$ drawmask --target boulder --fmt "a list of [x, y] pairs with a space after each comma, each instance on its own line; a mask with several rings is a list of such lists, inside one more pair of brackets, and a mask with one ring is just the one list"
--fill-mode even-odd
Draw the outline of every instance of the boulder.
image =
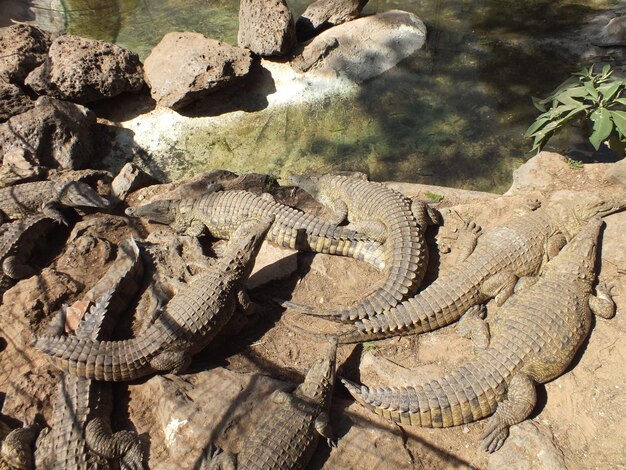
[[137, 54], [110, 43], [69, 35], [56, 38], [51, 45], [45, 62], [30, 73], [24, 82], [36, 92], [79, 103], [87, 103], [119, 95], [124, 92], [139, 91], [144, 85], [142, 68]]
[[382, 13], [348, 22], [325, 31], [308, 43], [292, 62], [292, 67], [297, 71], [302, 72], [312, 68], [316, 74], [327, 75], [342, 75], [354, 82], [361, 83], [386, 71], [424, 46], [426, 39], [426, 27], [422, 21], [412, 13], [396, 10]]
[[605, 47], [618, 46], [626, 46], [626, 15], [622, 16], [619, 16], [612, 19], [603, 27], [599, 35], [595, 41], [596, 45]]
[[125, 199], [129, 193], [138, 189], [155, 183], [156, 181], [135, 164], [129, 162], [124, 165], [116, 177], [112, 180], [111, 188], [114, 195], [121, 200]]
[[30, 152], [22, 148], [15, 148], [6, 153], [3, 157], [0, 169], [0, 187], [4, 187], [26, 182], [42, 178], [45, 174], [46, 170], [38, 165]]
[[249, 51], [207, 38], [200, 33], [184, 32], [173, 32], [165, 35], [159, 44], [154, 48], [145, 62], [145, 75], [153, 97], [159, 105], [175, 109], [180, 109], [192, 102], [198, 100], [248, 74], [252, 63], [252, 58]]
[[4, 122], [12, 116], [22, 113], [32, 108], [34, 104], [26, 94], [17, 86], [9, 82], [0, 79], [0, 122]]
[[239, 17], [238, 46], [249, 49], [260, 56], [281, 56], [289, 54], [292, 50], [296, 42], [295, 27], [292, 14], [284, 0], [242, 0], [240, 4]]
[[92, 133], [97, 120], [93, 112], [82, 106], [48, 97], [40, 97], [35, 103], [34, 108], [24, 113], [11, 117], [7, 122], [0, 124], [0, 149], [4, 154], [15, 148], [27, 148], [34, 156], [39, 165], [55, 168], [75, 169], [84, 167], [93, 153]]
[[35, 27], [23, 24], [18, 24], [0, 31], [0, 76], [6, 80], [15, 84], [20, 84], [30, 72], [44, 62], [47, 52], [52, 40], [50, 34]]
[[296, 33], [298, 41], [302, 42], [311, 38], [324, 30], [357, 18], [369, 0], [317, 0], [308, 6], [304, 12], [298, 19], [296, 23]]

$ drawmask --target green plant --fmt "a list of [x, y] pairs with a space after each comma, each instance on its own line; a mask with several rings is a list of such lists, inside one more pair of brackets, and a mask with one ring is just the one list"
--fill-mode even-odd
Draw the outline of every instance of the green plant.
[[525, 137], [534, 139], [532, 150], [540, 150], [552, 136], [575, 118], [580, 118], [581, 128], [588, 131], [588, 139], [597, 151], [604, 140], [608, 139], [610, 148], [621, 156], [626, 152], [626, 111], [620, 109], [626, 109], [626, 97], [621, 96], [626, 89], [626, 79], [611, 78], [612, 71], [609, 65], [605, 65], [601, 73], [593, 73], [593, 67], [584, 68], [560, 85], [545, 99], [532, 98], [535, 107], [542, 112], [525, 133]]
[[566, 161], [567, 165], [572, 169], [575, 170], [582, 169], [583, 167], [583, 162], [580, 161], [575, 159], [569, 158], [567, 158]]
[[428, 191], [426, 191], [425, 194], [426, 197], [430, 200], [436, 203], [442, 201], [444, 198], [444, 196], [439, 194]]
[[363, 346], [363, 350], [366, 351], [372, 351], [377, 349], [378, 347], [377, 345], [369, 343], [364, 343]]

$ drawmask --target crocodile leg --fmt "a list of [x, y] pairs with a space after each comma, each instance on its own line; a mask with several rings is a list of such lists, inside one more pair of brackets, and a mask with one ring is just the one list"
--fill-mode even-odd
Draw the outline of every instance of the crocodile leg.
[[85, 430], [85, 440], [92, 451], [99, 455], [108, 459], [120, 459], [122, 468], [130, 470], [138, 470], [143, 469], [143, 453], [141, 447], [141, 442], [135, 433], [127, 431], [121, 431], [113, 434], [109, 424], [100, 417], [96, 417], [87, 424]]
[[199, 467], [199, 470], [236, 470], [236, 459], [234, 455], [229, 452], [222, 451], [211, 444], [204, 450]]
[[567, 241], [564, 235], [559, 233], [548, 238], [545, 251], [547, 260], [548, 261], [557, 256], [560, 251], [565, 245]]
[[515, 286], [514, 291], [516, 293], [520, 292], [530, 287], [536, 283], [539, 279], [539, 276], [524, 276], [520, 278], [519, 278]]
[[489, 420], [485, 431], [482, 437], [483, 438], [482, 447], [489, 453], [496, 451], [501, 447], [508, 436], [510, 426], [517, 424], [523, 421], [530, 415], [536, 404], [536, 390], [534, 381], [527, 375], [523, 373], [519, 373], [513, 376], [508, 386], [507, 397], [504, 401], [500, 402], [495, 413]]
[[457, 324], [456, 331], [458, 335], [472, 340], [476, 352], [486, 349], [489, 346], [490, 336], [488, 323], [484, 320], [485, 314], [485, 309], [481, 306], [473, 306], [461, 317]]
[[203, 235], [206, 231], [207, 230], [205, 225], [202, 222], [195, 220], [188, 224], [188, 225], [185, 230], [185, 234], [194, 237], [199, 237]]
[[346, 220], [348, 216], [348, 206], [343, 200], [339, 199], [334, 199], [331, 201], [324, 201], [326, 207], [333, 213], [325, 219], [332, 224], [336, 225], [340, 224]]
[[485, 280], [481, 288], [481, 292], [488, 298], [495, 298], [496, 305], [501, 306], [513, 293], [518, 279], [516, 275], [508, 271], [500, 271]]
[[465, 224], [464, 228], [459, 235], [457, 242], [457, 246], [458, 252], [456, 262], [461, 263], [471, 255], [475, 248], [482, 229], [473, 222], [470, 222]]
[[192, 358], [187, 352], [181, 351], [165, 351], [150, 360], [150, 366], [157, 371], [168, 372], [177, 375], [185, 371], [190, 365]]
[[388, 237], [388, 229], [386, 225], [380, 221], [376, 220], [362, 220], [349, 223], [345, 228], [361, 233], [374, 240], [384, 244]]
[[19, 428], [10, 432], [2, 443], [0, 449], [0, 461], [4, 460], [12, 469], [27, 470], [33, 468], [33, 452], [32, 445], [37, 435], [37, 431], [33, 428]]
[[250, 299], [248, 292], [243, 288], [237, 292], [237, 302], [240, 309], [246, 316], [253, 316], [260, 310], [258, 305]]
[[332, 428], [329, 415], [327, 411], [322, 411], [317, 417], [315, 421], [315, 428], [318, 433], [326, 439], [328, 446], [333, 448], [337, 446], [333, 436]]
[[6, 257], [2, 264], [2, 269], [5, 274], [11, 278], [16, 280], [28, 277], [34, 274], [35, 270], [30, 266], [23, 263], [21, 257], [16, 255]]
[[616, 309], [615, 304], [610, 295], [611, 288], [604, 284], [597, 285], [595, 296], [591, 295], [589, 298], [589, 307], [594, 314], [605, 319], [611, 319], [615, 315]]
[[69, 226], [67, 219], [63, 216], [59, 210], [48, 204], [42, 207], [42, 213], [47, 216], [55, 220], [60, 224], [67, 226]]

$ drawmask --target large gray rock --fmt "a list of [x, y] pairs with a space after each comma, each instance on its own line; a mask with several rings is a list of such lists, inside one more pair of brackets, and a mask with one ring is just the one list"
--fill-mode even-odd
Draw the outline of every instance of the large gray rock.
[[286, 55], [291, 52], [296, 42], [295, 27], [292, 14], [285, 0], [241, 0], [239, 14], [238, 46], [249, 49], [260, 56], [269, 56]]
[[30, 73], [24, 82], [39, 94], [46, 94], [54, 97], [79, 103], [86, 103], [119, 95], [124, 92], [139, 91], [144, 85], [142, 68], [137, 54], [107, 42], [67, 35], [56, 38], [50, 47], [46, 61]]
[[342, 75], [357, 83], [361, 83], [386, 71], [424, 46], [426, 39], [426, 27], [422, 21], [412, 13], [396, 10], [382, 13], [348, 22], [325, 31], [313, 39], [292, 62], [292, 67], [299, 72], [314, 70], [316, 74]]
[[26, 94], [16, 85], [0, 79], [0, 122], [4, 122], [12, 116], [26, 111], [32, 108], [34, 104]]
[[184, 32], [171, 32], [164, 36], [145, 61], [145, 75], [153, 97], [159, 105], [175, 109], [180, 109], [192, 102], [198, 100], [248, 74], [252, 63], [252, 58], [249, 51], [207, 38], [200, 33]]
[[4, 154], [15, 148], [25, 148], [31, 152], [40, 165], [53, 168], [76, 169], [85, 167], [93, 152], [93, 143], [92, 136], [96, 121], [94, 113], [82, 106], [48, 97], [40, 97], [35, 103], [35, 107], [27, 112], [14, 116], [4, 123], [0, 124], [0, 148]]
[[619, 16], [612, 19], [603, 27], [599, 35], [595, 41], [596, 45], [608, 47], [609, 46], [626, 46], [626, 15], [622, 16]]
[[312, 37], [322, 31], [329, 28], [357, 18], [369, 0], [317, 0], [308, 6], [304, 12], [298, 19], [296, 23], [296, 33], [299, 41], [304, 41]]
[[44, 62], [49, 47], [51, 43], [51, 38], [50, 34], [32, 26], [22, 24], [18, 24], [0, 31], [0, 77], [15, 84], [20, 84], [32, 70]]

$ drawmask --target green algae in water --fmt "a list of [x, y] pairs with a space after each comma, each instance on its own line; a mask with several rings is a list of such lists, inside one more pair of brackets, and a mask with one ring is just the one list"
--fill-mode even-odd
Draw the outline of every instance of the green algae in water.
[[[258, 111], [242, 117], [235, 130], [210, 132], [194, 129], [184, 133], [180, 141], [167, 144], [172, 150], [166, 172], [174, 179], [208, 169], [222, 167], [237, 171], [261, 171], [279, 175], [310, 170], [340, 169], [366, 171], [376, 180], [391, 179], [501, 192], [510, 184], [512, 170], [528, 158], [529, 143], [521, 136], [537, 115], [529, 96], [545, 94], [581, 66], [567, 52], [541, 42], [575, 25], [583, 24], [602, 9], [620, 7], [622, 2], [611, 0], [586, 1], [510, 0], [371, 0], [364, 11], [372, 13], [396, 8], [414, 12], [426, 22], [429, 29], [428, 47], [401, 63], [394, 69], [364, 84], [356, 98], [331, 97], [316, 106], [293, 107]], [[143, 58], [167, 31], [196, 31], [232, 44], [236, 43], [238, 3], [229, 1], [127, 0], [107, 9], [117, 20], [108, 19], [89, 32], [87, 17], [74, 17], [83, 20], [80, 24], [69, 18], [70, 30], [78, 34], [101, 35], [103, 39], [114, 38], [119, 44], [139, 52]], [[309, 1], [297, 0], [289, 3], [296, 16], [304, 10]], [[90, 2], [95, 11], [98, 4]]]

